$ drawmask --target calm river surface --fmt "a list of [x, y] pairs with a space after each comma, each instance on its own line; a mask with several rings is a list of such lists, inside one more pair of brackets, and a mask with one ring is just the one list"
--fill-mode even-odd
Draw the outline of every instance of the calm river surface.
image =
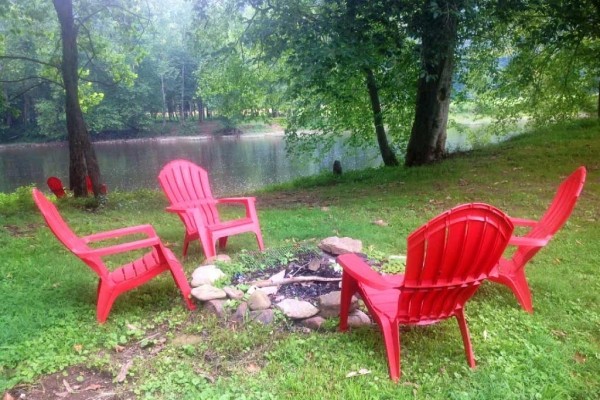
[[[358, 169], [379, 166], [381, 162], [375, 149], [366, 153], [355, 153], [338, 146], [329, 154], [323, 154], [321, 162], [291, 160], [286, 156], [284, 139], [280, 136], [259, 136], [251, 137], [149, 139], [125, 141], [99, 142], [94, 144], [104, 181], [110, 190], [127, 191], [142, 188], [159, 188], [157, 177], [161, 168], [169, 161], [179, 158], [188, 159], [208, 170], [214, 194], [219, 196], [245, 193], [272, 184], [290, 181], [298, 177], [313, 175], [323, 171], [330, 171], [334, 160], [341, 159], [344, 170]], [[0, 146], [0, 192], [12, 192], [18, 187], [33, 184], [47, 192], [46, 179], [50, 176], [57, 176], [68, 186], [68, 147], [65, 142], [39, 145]]]

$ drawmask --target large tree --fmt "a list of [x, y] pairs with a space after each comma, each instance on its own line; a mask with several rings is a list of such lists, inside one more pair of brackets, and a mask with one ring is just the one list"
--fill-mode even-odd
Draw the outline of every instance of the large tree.
[[74, 22], [72, 0], [53, 0], [61, 28], [62, 56], [62, 64], [61, 69], [65, 93], [65, 105], [69, 147], [69, 177], [70, 187], [76, 197], [87, 196], [86, 175], [90, 176], [94, 193], [97, 197], [100, 193], [101, 177], [97, 160], [83, 116], [79, 100], [78, 50], [77, 43], [78, 29]]
[[421, 3], [421, 7], [414, 17], [413, 28], [420, 39], [420, 46], [421, 72], [418, 83], [414, 120], [405, 158], [405, 166], [412, 166], [426, 164], [439, 160], [445, 156], [448, 117], [455, 63], [455, 53], [458, 41], [459, 19], [463, 9], [465, 1], [461, 0], [442, 0], [430, 1], [426, 0]]

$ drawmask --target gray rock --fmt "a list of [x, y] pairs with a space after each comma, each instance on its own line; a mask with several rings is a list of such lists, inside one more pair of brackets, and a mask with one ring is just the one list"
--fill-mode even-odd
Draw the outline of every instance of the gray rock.
[[350, 313], [348, 317], [348, 325], [351, 327], [357, 327], [371, 324], [371, 320], [367, 314], [366, 314], [362, 311], [357, 309]]
[[211, 285], [218, 280], [227, 276], [221, 271], [221, 270], [214, 265], [207, 265], [196, 268], [192, 274], [192, 279], [191, 286], [196, 287], [207, 284]]
[[244, 292], [234, 287], [228, 286], [223, 288], [228, 297], [228, 298], [236, 300], [242, 299], [244, 295]]
[[274, 313], [272, 309], [264, 309], [266, 310], [262, 310], [252, 311], [250, 312], [248, 318], [251, 322], [252, 321], [258, 322], [264, 325], [268, 325], [274, 322]]
[[300, 325], [304, 327], [308, 328], [312, 330], [316, 330], [320, 329], [322, 325], [326, 320], [322, 317], [318, 315], [316, 316], [299, 321]]
[[315, 315], [319, 312], [319, 309], [312, 305], [311, 303], [294, 299], [286, 299], [276, 304], [276, 307], [280, 309], [287, 317], [294, 319], [303, 319], [311, 317]]
[[205, 309], [209, 312], [217, 316], [217, 318], [222, 319], [225, 317], [226, 313], [224, 306], [225, 302], [225, 300], [210, 300], [204, 303], [204, 309]]
[[362, 252], [362, 242], [359, 240], [357, 240], [347, 237], [340, 238], [340, 237], [335, 236], [324, 239], [319, 243], [318, 247], [327, 252], [336, 255], [344, 254], [349, 253], [358, 253]]
[[271, 301], [267, 295], [260, 289], [253, 292], [248, 299], [248, 308], [253, 311], [260, 310], [268, 309], [271, 305]]
[[246, 302], [242, 302], [238, 307], [235, 312], [230, 319], [233, 322], [240, 324], [242, 324], [245, 320], [249, 312], [248, 305]]
[[[319, 315], [325, 318], [329, 318], [338, 316], [340, 311], [341, 291], [334, 291], [327, 294], [323, 295], [318, 298], [318, 302], [320, 311]], [[351, 301], [350, 310], [351, 311], [355, 310], [358, 306], [358, 301], [357, 297], [353, 296]]]
[[222, 299], [227, 297], [226, 293], [222, 289], [214, 287], [211, 285], [206, 284], [194, 288], [191, 292], [192, 296], [201, 301], [206, 301], [218, 299]]

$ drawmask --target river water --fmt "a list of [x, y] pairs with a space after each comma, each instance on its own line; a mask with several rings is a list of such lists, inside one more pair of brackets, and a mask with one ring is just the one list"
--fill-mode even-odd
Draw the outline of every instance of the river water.
[[[104, 182], [110, 190], [128, 191], [141, 188], [159, 188], [157, 177], [161, 168], [169, 161], [180, 158], [188, 159], [208, 170], [214, 194], [219, 196], [246, 193], [273, 184], [287, 182], [299, 177], [312, 175], [331, 170], [334, 160], [340, 159], [344, 170], [359, 169], [378, 166], [382, 163], [375, 149], [358, 152], [346, 149], [338, 144], [329, 154], [322, 154], [319, 161], [310, 160], [309, 156], [302, 160], [290, 160], [286, 154], [284, 140], [282, 136], [262, 135], [242, 137], [153, 139], [103, 142], [94, 143]], [[12, 192], [18, 187], [33, 184], [47, 192], [46, 179], [50, 176], [57, 176], [68, 186], [68, 146], [65, 142], [39, 145], [0, 146], [0, 192]]]

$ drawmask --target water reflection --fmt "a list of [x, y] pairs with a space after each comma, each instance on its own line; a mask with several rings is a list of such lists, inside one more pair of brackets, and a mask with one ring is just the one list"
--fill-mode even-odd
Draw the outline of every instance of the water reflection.
[[[131, 190], [141, 188], [158, 188], [157, 176], [163, 165], [173, 159], [184, 158], [199, 164], [209, 171], [213, 189], [216, 195], [242, 194], [271, 184], [286, 182], [298, 177], [311, 175], [330, 170], [335, 159], [341, 159], [344, 170], [357, 169], [381, 165], [376, 150], [356, 152], [338, 145], [318, 162], [310, 160], [289, 160], [286, 154], [283, 138], [279, 136], [203, 139], [197, 138], [181, 138], [169, 140], [143, 140], [95, 143], [95, 148], [103, 177], [110, 190]], [[32, 183], [41, 188], [47, 189], [45, 182], [48, 176], [57, 176], [68, 183], [68, 146], [64, 144], [47, 144], [43, 145], [0, 147], [0, 192], [12, 192], [18, 187]]]

